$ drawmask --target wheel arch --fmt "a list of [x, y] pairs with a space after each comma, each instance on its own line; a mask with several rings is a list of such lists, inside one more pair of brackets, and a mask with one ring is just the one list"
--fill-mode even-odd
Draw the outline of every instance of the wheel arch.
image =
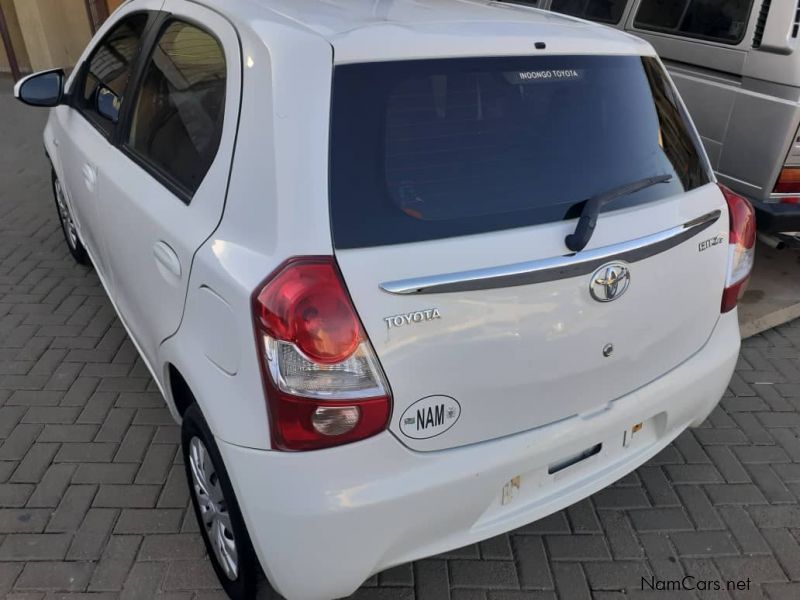
[[182, 418], [190, 406], [196, 403], [196, 398], [184, 376], [178, 368], [173, 363], [167, 363], [166, 367], [167, 381], [170, 397], [175, 413]]

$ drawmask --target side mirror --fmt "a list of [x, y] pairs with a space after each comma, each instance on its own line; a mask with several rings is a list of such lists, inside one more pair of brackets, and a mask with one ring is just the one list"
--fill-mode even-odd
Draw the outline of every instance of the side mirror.
[[114, 123], [118, 122], [121, 104], [121, 99], [109, 88], [101, 85], [97, 91], [96, 97], [97, 111], [100, 115]]
[[61, 68], [32, 74], [19, 80], [14, 87], [14, 94], [17, 99], [26, 104], [37, 107], [54, 107], [60, 104], [63, 98], [64, 72]]
[[798, 38], [793, 33], [797, 16], [797, 7], [795, 2], [775, 2], [770, 7], [761, 42], [760, 50], [779, 54], [788, 55], [795, 51], [798, 45]]

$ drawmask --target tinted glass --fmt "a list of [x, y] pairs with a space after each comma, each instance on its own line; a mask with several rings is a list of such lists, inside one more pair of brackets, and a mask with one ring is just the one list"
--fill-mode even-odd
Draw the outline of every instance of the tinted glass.
[[676, 195], [709, 182], [709, 176], [697, 142], [658, 62], [651, 58], [598, 56], [459, 59], [343, 65], [335, 68], [330, 158], [332, 228], [336, 248], [375, 246], [450, 237], [558, 221], [576, 216], [586, 198], [633, 181], [658, 174], [673, 174], [671, 183], [656, 186], [615, 202], [614, 209]]
[[61, 72], [51, 72], [37, 75], [29, 79], [23, 83], [20, 89], [20, 98], [28, 104], [35, 106], [56, 106], [60, 101], [62, 97], [63, 75]]
[[635, 27], [642, 29], [660, 31], [688, 37], [693, 37], [734, 44], [741, 42], [745, 33], [753, 2], [748, 0], [643, 0], [635, 18]]
[[126, 88], [134, 65], [141, 49], [141, 40], [148, 21], [148, 14], [140, 13], [126, 18], [113, 28], [99, 44], [89, 59], [83, 82], [81, 98], [77, 99], [83, 112], [92, 116], [94, 121], [106, 132], [110, 132], [116, 120], [112, 110], [98, 111], [98, 104], [102, 98], [104, 106], [113, 108], [118, 113], [122, 105]]
[[541, 5], [543, 0], [513, 0], [513, 3], [516, 4], [528, 5], [534, 7], [538, 7]]
[[130, 148], [160, 174], [190, 196], [197, 190], [214, 159], [219, 145], [223, 121], [226, 83], [226, 65], [223, 51], [218, 41], [210, 34], [192, 25], [175, 21], [166, 27], [153, 52], [135, 106], [128, 143]]
[[604, 23], [617, 24], [621, 19], [625, 9], [628, 0], [552, 0], [551, 6], [551, 10], [557, 12]]

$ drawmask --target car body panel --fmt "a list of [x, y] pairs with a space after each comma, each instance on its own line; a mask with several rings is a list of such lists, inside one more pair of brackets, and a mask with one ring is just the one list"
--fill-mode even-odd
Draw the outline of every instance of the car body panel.
[[[630, 272], [630, 286], [618, 300], [601, 304], [589, 294], [595, 272], [541, 283], [471, 291], [406, 295], [390, 294], [380, 288], [385, 282], [522, 263], [564, 255], [564, 237], [575, 229], [574, 220], [500, 232], [409, 244], [336, 251], [336, 256], [352, 297], [392, 388], [394, 407], [391, 429], [409, 448], [430, 451], [487, 440], [603, 409], [609, 402], [659, 377], [702, 347], [711, 333], [719, 310], [727, 253], [727, 210], [707, 229], [675, 247], [644, 260], [625, 264]], [[717, 186], [710, 184], [691, 192], [634, 208], [602, 213], [587, 252], [641, 238], [725, 208]], [[403, 411], [419, 400], [432, 395], [452, 396], [462, 407], [458, 422], [441, 434], [417, 440], [402, 433]], [[385, 318], [433, 309], [439, 311], [440, 318], [388, 327]], [[704, 251], [698, 251], [698, 244], [707, 238], [724, 241]], [[603, 351], [608, 343], [614, 346], [613, 354], [605, 357]]]
[[227, 65], [227, 85], [223, 127], [218, 151], [202, 183], [188, 204], [141, 166], [128, 151], [116, 149], [99, 159], [98, 178], [99, 194], [104, 200], [101, 206], [103, 229], [110, 257], [114, 297], [128, 325], [151, 363], [157, 362], [157, 346], [177, 329], [181, 320], [193, 255], [216, 228], [222, 216], [238, 125], [241, 88], [241, 52], [236, 31], [228, 21], [206, 8], [183, 0], [167, 0], [163, 8], [175, 18], [199, 25], [216, 36], [224, 52]]
[[79, 113], [67, 106], [58, 106], [51, 112], [45, 132], [45, 142], [51, 162], [62, 184], [79, 235], [95, 266], [104, 272], [108, 272], [108, 254], [105, 240], [102, 233], [103, 227], [97, 191], [97, 157], [105, 156], [114, 149], [107, 138], [102, 134]]
[[551, 44], [549, 51], [558, 54], [595, 54], [601, 44], [603, 54], [630, 54], [653, 55], [654, 51], [647, 43], [634, 36], [616, 34], [594, 25], [550, 13], [484, 0], [432, 0], [425, 2], [406, 0], [395, 2], [365, 2], [361, 0], [337, 0], [321, 4], [315, 0], [278, 0], [267, 2], [248, 0], [229, 0], [218, 8], [250, 28], [257, 29], [266, 21], [282, 22], [293, 27], [298, 32], [324, 40], [333, 47], [335, 64], [356, 62], [451, 56], [519, 55], [534, 52], [534, 42], [545, 41]]
[[[392, 566], [465, 546], [533, 522], [578, 501], [614, 482], [653, 456], [689, 426], [697, 426], [712, 411], [730, 379], [737, 360], [740, 343], [736, 310], [722, 316], [706, 346], [662, 378], [611, 403], [607, 410], [489, 442], [430, 453], [419, 453], [401, 446], [388, 432], [361, 442], [311, 454], [273, 453], [219, 444], [239, 498], [270, 498], [270, 502], [248, 501], [241, 506], [258, 554], [272, 585], [288, 599], [327, 600], [333, 597], [347, 597], [369, 576]], [[591, 458], [550, 476], [548, 466], [602, 441], [604, 450]], [[626, 447], [622, 443], [627, 428], [642, 422], [645, 436]], [[513, 500], [503, 504], [503, 488], [518, 476], [519, 489]], [[335, 543], [339, 559], [331, 561], [331, 543]]]
[[[180, 329], [160, 346], [161, 365], [173, 364], [188, 382], [203, 381], [192, 389], [213, 433], [221, 440], [241, 446], [260, 449], [270, 449], [270, 430], [250, 305], [252, 293], [278, 265], [290, 256], [332, 254], [328, 211], [328, 188], [326, 175], [310, 177], [308, 173], [327, 173], [332, 47], [323, 39], [298, 28], [295, 23], [279, 18], [277, 22], [261, 21], [252, 28], [238, 28], [244, 61], [240, 121], [259, 125], [239, 127], [224, 216], [218, 228], [195, 255], [188, 291], [185, 314]], [[202, 349], [212, 343], [205, 324], [221, 318], [235, 331], [240, 359], [235, 376], [223, 372]], [[202, 303], [199, 295], [205, 287], [230, 309], [214, 310], [222, 305]], [[168, 370], [161, 368], [158, 376], [168, 382]]]
[[[173, 200], [110, 143], [92, 142], [88, 152], [115, 153], [93, 205], [85, 198], [70, 198], [78, 216], [96, 210], [98, 225], [84, 215], [80, 235], [86, 241], [94, 233], [114, 248], [113, 252], [94, 241], [90, 250], [101, 280], [177, 421], [181, 407], [170, 378], [176, 371], [186, 381], [220, 447], [252, 539], [270, 581], [290, 600], [314, 600], [350, 594], [371, 574], [390, 566], [480, 540], [545, 516], [596, 491], [637, 467], [689, 426], [699, 424], [715, 406], [731, 376], [740, 343], [735, 311], [719, 316], [719, 297], [725, 273], [718, 265], [725, 243], [700, 254], [694, 238], [660, 258], [647, 276], [637, 275], [633, 285], [680, 286], [707, 285], [696, 299], [704, 308], [695, 315], [684, 310], [693, 298], [688, 294], [674, 297], [682, 312], [667, 315], [648, 339], [634, 340], [637, 349], [650, 351], [657, 340], [665, 345], [664, 354], [633, 391], [601, 376], [602, 401], [571, 405], [556, 424], [526, 415], [513, 436], [507, 427], [498, 440], [461, 444], [477, 437], [480, 409], [463, 417], [468, 427], [455, 448], [421, 453], [396, 437], [400, 406], [395, 407], [391, 430], [354, 444], [312, 452], [290, 453], [271, 450], [270, 425], [252, 317], [251, 297], [269, 274], [289, 256], [332, 255], [328, 170], [332, 67], [339, 61], [547, 52], [652, 55], [651, 46], [628, 35], [546, 13], [484, 1], [402, 0], [397, 2], [217, 0], [133, 0], [123, 5], [98, 32], [98, 40], [120, 16], [141, 8], [210, 13], [227, 22], [214, 29], [234, 31], [240, 62], [230, 82], [242, 95], [229, 102], [241, 123], [235, 138], [226, 137], [216, 159], [221, 169], [204, 184], [208, 196], [186, 206], [156, 204]], [[425, 270], [472, 268], [563, 253], [558, 244], [575, 223], [565, 222], [533, 230], [511, 230], [499, 235], [497, 252], [483, 240], [452, 239], [435, 264], [425, 259], [428, 247], [409, 249], [414, 262], [393, 257], [391, 273], [375, 265], [376, 257], [339, 256], [371, 342], [384, 349], [387, 304], [366, 305], [384, 279], [423, 275]], [[574, 294], [566, 307], [529, 295], [523, 308], [511, 306], [517, 288], [505, 300], [495, 291], [495, 315], [479, 311], [472, 333], [495, 336], [523, 310], [547, 315], [535, 329], [541, 340], [560, 322], [566, 323], [574, 352], [579, 332], [589, 336], [587, 353], [624, 318], [622, 301], [644, 293], [633, 287], [606, 319], [591, 305], [595, 322], [583, 314], [589, 282], [584, 277], [554, 291]], [[720, 210], [719, 221], [707, 235], [727, 235], [725, 207], [716, 188], [709, 186], [679, 197], [602, 216], [591, 249], [688, 222], [706, 210]], [[63, 160], [63, 148], [53, 142], [70, 131], [65, 122], [84, 118], [63, 106], [52, 111], [44, 139], [57, 173], [82, 171]], [[159, 240], [167, 243], [181, 260], [180, 286], [171, 284], [155, 266], [153, 251]], [[601, 442], [605, 449], [587, 461], [550, 476], [549, 466], [587, 448]], [[502, 505], [502, 487], [515, 476], [523, 477], [519, 503]], [[626, 430], [640, 422], [650, 426], [631, 449], [621, 445]], [[623, 325], [625, 336], [646, 334], [645, 318], [640, 314]], [[433, 356], [407, 329], [406, 349]], [[668, 324], [694, 329], [683, 343], [668, 332]], [[503, 35], [482, 34], [480, 21], [487, 21]], [[481, 367], [447, 358], [455, 367], [477, 371]], [[128, 204], [118, 211], [102, 205], [104, 199]], [[406, 400], [405, 381], [388, 370]], [[353, 277], [361, 262], [370, 268], [363, 278]], [[331, 539], [337, 544], [340, 559], [331, 561]], [[455, 329], [455, 325], [450, 310], [440, 321]], [[536, 358], [554, 363], [539, 347]], [[545, 51], [528, 43], [546, 40]], [[668, 302], [647, 309], [671, 310]], [[629, 367], [632, 349], [621, 352]], [[430, 10], [441, 11], [441, 20], [431, 18]], [[714, 295], [716, 313], [706, 311]], [[419, 449], [437, 450], [436, 441]]]

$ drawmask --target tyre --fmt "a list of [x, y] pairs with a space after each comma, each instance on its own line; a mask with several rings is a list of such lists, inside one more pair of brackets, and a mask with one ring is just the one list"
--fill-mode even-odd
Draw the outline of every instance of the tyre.
[[200, 530], [212, 565], [226, 593], [234, 600], [254, 599], [260, 568], [227, 473], [217, 446], [197, 404], [192, 404], [184, 414], [182, 428], [182, 445], [185, 468], [192, 501]]
[[53, 191], [57, 212], [63, 233], [70, 253], [76, 262], [83, 265], [88, 265], [90, 261], [86, 251], [78, 236], [77, 232], [63, 188], [54, 170], [51, 175]]

